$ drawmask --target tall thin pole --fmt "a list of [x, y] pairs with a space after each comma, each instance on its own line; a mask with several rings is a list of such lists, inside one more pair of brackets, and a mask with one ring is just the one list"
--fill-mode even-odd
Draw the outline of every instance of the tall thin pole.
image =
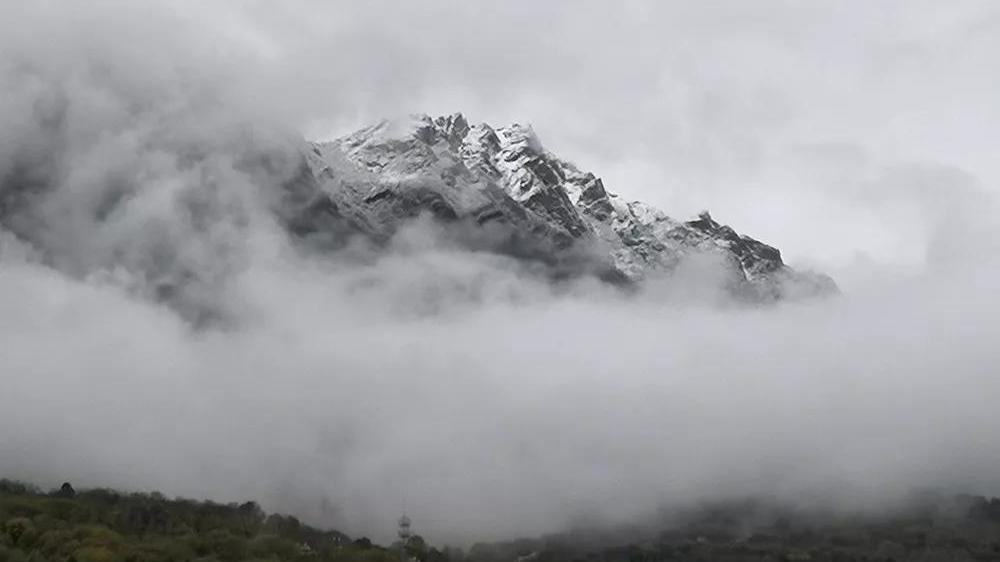
[[411, 520], [404, 514], [399, 520], [399, 524], [398, 535], [400, 539], [400, 562], [407, 562], [405, 548], [411, 535], [410, 524], [411, 526]]

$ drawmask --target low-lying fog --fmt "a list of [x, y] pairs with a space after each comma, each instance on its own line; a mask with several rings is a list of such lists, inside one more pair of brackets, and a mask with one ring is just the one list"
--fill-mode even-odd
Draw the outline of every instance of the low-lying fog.
[[[826, 187], [845, 181], [870, 207], [823, 206], [829, 193], [811, 193], [805, 207], [761, 197], [774, 240], [723, 212], [719, 219], [803, 258], [818, 247], [813, 263], [839, 280], [844, 294], [825, 300], [760, 308], [730, 305], [716, 291], [712, 267], [691, 267], [627, 296], [586, 279], [554, 289], [505, 258], [463, 251], [447, 243], [434, 225], [419, 221], [400, 233], [388, 251], [365, 263], [298, 253], [270, 215], [259, 189], [234, 168], [225, 151], [191, 166], [184, 150], [216, 148], [241, 123], [256, 119], [314, 126], [278, 95], [296, 88], [296, 72], [314, 92], [289, 94], [289, 104], [305, 104], [323, 91], [342, 103], [361, 103], [349, 79], [385, 31], [373, 28], [372, 42], [344, 40], [327, 69], [340, 80], [314, 78], [325, 68], [287, 62], [281, 47], [298, 52], [321, 32], [287, 13], [255, 36], [241, 22], [271, 11], [222, 1], [210, 9], [187, 3], [150, 2], [146, 13], [131, 2], [48, 2], [0, 8], [0, 176], [53, 188], [28, 216], [0, 216], [4, 226], [41, 228], [31, 245], [3, 230], [0, 247], [0, 475], [53, 485], [68, 479], [78, 487], [102, 486], [228, 500], [258, 499], [269, 510], [292, 512], [312, 522], [388, 541], [397, 515], [406, 510], [419, 533], [436, 543], [542, 534], [581, 520], [621, 520], [670, 504], [751, 494], [861, 508], [885, 506], [917, 487], [1000, 495], [1000, 377], [997, 370], [1000, 265], [995, 196], [974, 174], [940, 165], [910, 166], [881, 184], [822, 167], [813, 176]], [[145, 294], [143, 273], [165, 252], [205, 281], [200, 298], [226, 313], [226, 324], [195, 327]], [[213, 223], [196, 230], [176, 200], [210, 189]], [[401, 109], [386, 67], [385, 85], [358, 69], [374, 99], [366, 111]], [[905, 245], [906, 264], [870, 257], [837, 261], [839, 237], [852, 251], [890, 252]], [[131, 199], [112, 217], [99, 212], [110, 184]], [[332, 33], [354, 34], [350, 7], [340, 3]], [[398, 84], [426, 94], [417, 69], [409, 68]], [[807, 225], [813, 213], [817, 228], [782, 231], [772, 224]], [[474, 12], [454, 14], [465, 38]], [[432, 19], [448, 3], [435, 1], [420, 18]], [[493, 88], [493, 78], [470, 76], [482, 90]], [[570, 7], [557, 4], [545, 16], [558, 19]], [[491, 103], [470, 92], [470, 105]], [[434, 79], [458, 79], [438, 68]], [[448, 101], [466, 102], [458, 87]], [[579, 17], [603, 10], [580, 6]], [[707, 203], [724, 196], [709, 189]]]

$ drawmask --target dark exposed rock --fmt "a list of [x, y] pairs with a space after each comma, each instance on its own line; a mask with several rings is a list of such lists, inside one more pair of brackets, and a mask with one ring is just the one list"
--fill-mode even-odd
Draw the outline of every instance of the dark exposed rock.
[[[60, 185], [69, 163], [56, 117], [41, 141], [15, 153], [0, 179], [0, 226], [30, 244], [44, 262], [79, 277], [114, 270], [125, 270], [145, 297], [170, 303], [185, 316], [200, 321], [225, 290], [224, 283], [247, 259], [230, 239], [249, 232], [251, 221], [260, 220], [261, 196], [272, 219], [303, 247], [321, 252], [340, 250], [359, 237], [376, 246], [387, 243], [404, 223], [424, 214], [443, 224], [454, 242], [473, 250], [503, 254], [536, 266], [558, 279], [589, 275], [615, 284], [632, 285], [650, 276], [672, 271], [694, 255], [708, 254], [720, 258], [726, 278], [722, 284], [736, 294], [760, 301], [831, 294], [837, 287], [829, 277], [788, 268], [777, 249], [719, 223], [706, 213], [685, 223], [639, 201], [628, 201], [607, 190], [601, 179], [547, 152], [529, 126], [494, 127], [484, 124], [471, 125], [461, 113], [434, 119], [425, 116], [378, 123], [330, 143], [309, 143], [291, 134], [261, 131], [247, 138], [186, 141], [151, 139], [150, 144], [173, 158], [172, 166], [190, 178], [158, 211], [168, 215], [133, 218], [122, 213], [138, 198], [157, 199], [156, 187], [124, 163], [123, 171], [96, 186], [95, 195], [82, 201]], [[219, 177], [233, 171], [240, 179], [224, 186]], [[93, 244], [78, 232], [95, 233]]]
[[[638, 281], [656, 271], [670, 271], [688, 256], [706, 253], [720, 255], [730, 278], [722, 283], [738, 294], [760, 301], [836, 293], [836, 285], [826, 276], [789, 269], [777, 249], [716, 222], [707, 212], [692, 220], [682, 223], [641, 202], [627, 202], [607, 191], [601, 179], [562, 160], [545, 150], [530, 127], [518, 125], [496, 129], [485, 124], [471, 126], [462, 114], [434, 118], [419, 116], [376, 124], [331, 143], [318, 145], [321, 153], [312, 163], [321, 169], [315, 174], [332, 197], [350, 200], [350, 206], [362, 214], [376, 217], [367, 221], [385, 234], [400, 226], [392, 221], [428, 211], [447, 221], [460, 221], [467, 217], [482, 225], [503, 225], [518, 234], [504, 239], [537, 239], [531, 247], [554, 253], [548, 261], [559, 262], [560, 253], [573, 249], [590, 256], [591, 262], [605, 264], [587, 270], [617, 271], [616, 278]], [[340, 162], [341, 171], [354, 166], [367, 175], [368, 195], [352, 200], [352, 190], [333, 184], [330, 166], [322, 163], [332, 158]], [[387, 213], [380, 209], [390, 199], [397, 210]], [[499, 244], [494, 250], [508, 253], [508, 244]]]

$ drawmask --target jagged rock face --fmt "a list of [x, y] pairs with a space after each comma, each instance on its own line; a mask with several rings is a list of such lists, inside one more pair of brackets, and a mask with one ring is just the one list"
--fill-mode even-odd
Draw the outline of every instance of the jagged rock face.
[[471, 125], [462, 114], [433, 118], [421, 115], [393, 121], [386, 120], [329, 143], [316, 144], [309, 164], [338, 208], [351, 208], [357, 222], [382, 235], [391, 233], [400, 220], [426, 211], [445, 221], [471, 220], [479, 225], [504, 224], [508, 230], [535, 241], [537, 251], [554, 255], [573, 250], [599, 264], [594, 269], [612, 271], [631, 282], [674, 269], [689, 255], [710, 254], [722, 259], [730, 276], [727, 285], [736, 292], [757, 299], [821, 295], [837, 291], [831, 279], [819, 274], [796, 272], [784, 264], [777, 249], [716, 223], [707, 213], [683, 223], [644, 203], [626, 200], [606, 190], [602, 180], [547, 152], [529, 126], [516, 125], [496, 129], [486, 124]]

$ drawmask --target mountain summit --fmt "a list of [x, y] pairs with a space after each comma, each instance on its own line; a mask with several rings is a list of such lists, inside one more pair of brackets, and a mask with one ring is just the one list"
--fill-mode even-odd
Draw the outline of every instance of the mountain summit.
[[465, 222], [502, 234], [492, 249], [548, 261], [571, 270], [597, 274], [606, 279], [633, 282], [672, 271], [687, 258], [706, 255], [720, 260], [727, 274], [726, 286], [738, 295], [756, 300], [807, 297], [837, 292], [829, 276], [792, 270], [783, 262], [779, 250], [716, 222], [706, 211], [690, 221], [680, 221], [645, 203], [627, 200], [606, 190], [602, 180], [547, 151], [530, 126], [516, 124], [496, 129], [487, 124], [472, 124], [460, 113], [434, 118], [424, 114], [383, 121], [330, 142], [314, 143], [308, 157], [309, 168], [337, 214], [368, 234], [388, 237], [404, 219], [427, 212], [443, 222]]
[[589, 276], [628, 286], [711, 259], [713, 278], [727, 291], [754, 302], [824, 295], [837, 290], [828, 276], [795, 271], [784, 264], [778, 250], [717, 222], [707, 213], [683, 222], [639, 201], [628, 201], [606, 190], [601, 179], [548, 152], [529, 126], [472, 125], [461, 113], [434, 118], [424, 115], [382, 121], [331, 142], [312, 143], [291, 132], [272, 127], [253, 128], [240, 123], [211, 128], [157, 121], [153, 126], [104, 135], [93, 142], [78, 142], [65, 118], [57, 114], [49, 128], [21, 145], [0, 181], [0, 251], [9, 233], [27, 244], [42, 263], [75, 277], [108, 279], [155, 300], [168, 302], [187, 317], [211, 316], [228, 293], [228, 285], [260, 254], [273, 250], [267, 241], [276, 233], [322, 256], [360, 237], [378, 249], [412, 218], [431, 216], [448, 242], [475, 251], [509, 256], [542, 275], [557, 279]]

